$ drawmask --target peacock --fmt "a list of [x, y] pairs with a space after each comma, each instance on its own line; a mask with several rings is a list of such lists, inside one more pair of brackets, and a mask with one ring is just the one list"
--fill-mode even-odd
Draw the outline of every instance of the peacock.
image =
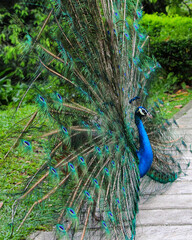
[[[172, 130], [172, 125], [177, 125], [175, 120], [171, 121], [164, 118], [162, 112], [163, 101], [150, 103], [149, 99], [151, 87], [161, 71], [161, 67], [154, 57], [147, 56], [146, 51], [149, 39], [145, 30], [141, 28], [140, 23], [143, 14], [141, 2], [137, 0], [48, 0], [43, 3], [47, 16], [35, 39], [27, 33], [27, 41], [23, 51], [24, 55], [35, 59], [37, 66], [31, 79], [25, 94], [22, 98], [18, 108], [27, 94], [31, 95], [37, 107], [37, 111], [14, 125], [7, 138], [15, 139], [8, 154], [15, 154], [19, 151], [33, 162], [34, 158], [44, 159], [42, 165], [34, 175], [30, 176], [21, 191], [10, 193], [14, 200], [11, 212], [10, 231], [10, 236], [21, 239], [23, 229], [30, 223], [34, 224], [34, 229], [47, 224], [51, 225], [55, 232], [55, 239], [120, 239], [133, 240], [136, 236], [136, 217], [139, 210], [138, 205], [141, 193], [143, 189], [142, 184], [145, 180], [164, 186], [175, 181], [186, 166], [182, 160], [183, 155], [181, 147], [188, 148], [183, 139], [176, 138]], [[49, 27], [50, 48], [43, 45], [40, 40], [43, 32]]]

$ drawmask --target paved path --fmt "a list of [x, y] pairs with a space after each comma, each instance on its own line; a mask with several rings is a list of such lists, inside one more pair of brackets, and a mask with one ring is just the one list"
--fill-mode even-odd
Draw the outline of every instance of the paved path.
[[[136, 240], [192, 240], [192, 163], [187, 172], [187, 176], [182, 177], [172, 184], [170, 188], [162, 194], [157, 195], [149, 200], [143, 204], [140, 204], [140, 211], [137, 217], [137, 236]], [[189, 145], [192, 144], [192, 100], [188, 105], [179, 112], [175, 117], [180, 128], [176, 130], [178, 134], [185, 137], [186, 141]], [[192, 155], [189, 151], [184, 153], [184, 157], [192, 160]]]
[[[141, 199], [139, 215], [137, 217], [137, 236], [136, 240], [192, 240], [192, 163], [187, 172], [187, 176], [179, 178], [176, 182], [172, 184], [170, 188], [163, 193], [151, 198], [143, 203], [142, 199]], [[192, 100], [188, 105], [181, 110], [175, 117], [180, 127], [180, 128], [176, 130], [180, 136], [185, 136], [186, 141], [189, 145], [192, 144]], [[30, 239], [37, 240], [51, 240], [55, 239], [53, 232], [39, 232], [32, 234]], [[189, 152], [185, 152], [185, 157], [192, 160], [192, 154]], [[93, 240], [99, 239], [96, 236]]]

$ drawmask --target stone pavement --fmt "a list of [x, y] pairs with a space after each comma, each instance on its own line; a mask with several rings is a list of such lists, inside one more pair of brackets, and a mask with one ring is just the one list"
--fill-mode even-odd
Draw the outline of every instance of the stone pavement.
[[[192, 172], [192, 163], [186, 173], [187, 175], [178, 179], [176, 182], [171, 185], [171, 187], [164, 192], [151, 198], [143, 203], [142, 199], [139, 207], [140, 211], [137, 217], [137, 235], [136, 240], [192, 240]], [[177, 127], [175, 130], [180, 136], [184, 136], [186, 141], [188, 145], [192, 145], [192, 100], [188, 105], [183, 108], [179, 113], [175, 115], [175, 118], [180, 127], [179, 130]], [[38, 240], [51, 240], [55, 239], [54, 233], [50, 232], [38, 232], [31, 235], [29, 239]], [[189, 160], [192, 159], [192, 154], [188, 151], [184, 152], [184, 157]], [[95, 237], [91, 239], [93, 240], [100, 239]]]

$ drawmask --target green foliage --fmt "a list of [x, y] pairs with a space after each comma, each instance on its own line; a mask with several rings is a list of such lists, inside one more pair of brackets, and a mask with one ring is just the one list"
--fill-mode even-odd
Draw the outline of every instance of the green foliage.
[[142, 20], [141, 24], [149, 34], [150, 38], [150, 51], [151, 55], [154, 55], [165, 70], [168, 75], [169, 73], [168, 80], [172, 80], [172, 83], [176, 83], [176, 77], [180, 82], [184, 81], [188, 84], [190, 84], [191, 78], [192, 58], [191, 59], [192, 43], [192, 18], [179, 16], [171, 17], [167, 16], [163, 14], [159, 16], [160, 15], [155, 14], [151, 15], [146, 14]]
[[141, 22], [142, 26], [145, 27], [145, 28], [148, 33], [150, 37], [152, 42], [155, 43], [159, 42], [172, 40], [175, 41], [190, 39], [192, 38], [192, 30], [191, 32], [192, 26], [192, 18], [188, 17], [182, 17], [177, 15], [175, 16], [167, 16], [163, 14], [159, 15], [158, 14], [154, 14], [150, 15], [151, 14], [145, 14]]
[[[31, 52], [32, 43], [39, 33], [44, 22], [47, 17], [47, 12], [51, 9], [49, 4], [46, 5], [46, 0], [40, 2], [36, 0], [29, 4], [15, 4], [13, 8], [8, 11], [0, 7], [0, 26], [2, 30], [0, 34], [0, 88], [1, 86], [0, 95], [0, 105], [7, 104], [11, 101], [16, 102], [21, 98], [23, 93], [22, 89], [26, 89], [23, 83], [31, 81], [34, 77], [35, 72], [34, 69], [37, 70], [40, 65], [38, 56], [42, 56], [43, 52], [40, 48], [38, 48]], [[41, 44], [45, 47], [53, 52], [56, 46], [52, 44], [53, 30], [54, 26], [46, 26], [42, 34], [40, 39], [37, 43]], [[38, 81], [41, 81], [45, 77], [43, 73]], [[42, 11], [45, 7], [46, 11]]]
[[[1, 9], [0, 14], [0, 25], [2, 29], [0, 36], [1, 51], [0, 56], [0, 61], [1, 65], [0, 70], [2, 71], [6, 68], [10, 68], [10, 71], [14, 72], [15, 79], [16, 78], [20, 78], [21, 80], [24, 76], [23, 70], [22, 70], [20, 65], [24, 66], [24, 61], [20, 59], [23, 54], [23, 51], [21, 42], [24, 38], [24, 34], [26, 34], [25, 29], [22, 24], [23, 17], [25, 17], [29, 14], [26, 8], [20, 12], [20, 5], [16, 4], [15, 7], [15, 15], [12, 16], [11, 12], [5, 11]], [[20, 22], [18, 24], [18, 18]]]
[[14, 87], [11, 83], [11, 79], [10, 77], [14, 74], [12, 73], [11, 73], [0, 79], [0, 97], [1, 101], [0, 102], [0, 106], [3, 105], [7, 104], [11, 102], [15, 103], [16, 102], [20, 99], [21, 94], [23, 94], [25, 87], [26, 87], [24, 83], [20, 84], [21, 83], [17, 83]]
[[189, 1], [185, 0], [149, 0], [149, 1], [158, 13], [159, 11], [159, 9], [164, 10], [163, 12], [165, 12], [169, 15], [179, 14], [180, 15], [188, 15], [188, 16], [192, 14], [192, 3], [188, 0]]
[[155, 43], [151, 44], [151, 50], [152, 54], [154, 54], [167, 73], [170, 72], [174, 73], [174, 75], [176, 75], [180, 81], [184, 81], [189, 84], [190, 84], [191, 80], [191, 75], [192, 61], [190, 51], [191, 53], [192, 47], [192, 43], [191, 39], [187, 40], [179, 41], [174, 41], [162, 42], [157, 44]]

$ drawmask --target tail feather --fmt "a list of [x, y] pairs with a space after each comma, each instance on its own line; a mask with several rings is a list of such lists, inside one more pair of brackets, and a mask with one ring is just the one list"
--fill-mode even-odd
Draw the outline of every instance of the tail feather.
[[[18, 145], [24, 153], [36, 158], [38, 153], [44, 157], [44, 164], [28, 182], [16, 198], [12, 213], [12, 219], [14, 226], [14, 231], [18, 234], [30, 220], [34, 219], [34, 228], [42, 223], [50, 223], [55, 225], [58, 238], [64, 237], [73, 239], [74, 234], [80, 234], [80, 239], [90, 239], [93, 234], [93, 227], [99, 223], [99, 228], [107, 239], [135, 239], [136, 217], [138, 206], [140, 190], [140, 175], [138, 167], [139, 161], [137, 154], [138, 138], [135, 124], [133, 121], [134, 105], [129, 103], [130, 99], [139, 99], [141, 105], [148, 105], [147, 98], [151, 83], [160, 66], [155, 60], [146, 56], [145, 49], [148, 39], [144, 31], [140, 29], [139, 22], [142, 15], [140, 0], [123, 1], [89, 0], [65, 0], [61, 1], [51, 1], [52, 6], [42, 27], [32, 45], [30, 52], [36, 53], [40, 66], [26, 92], [33, 88], [38, 96], [33, 97], [38, 109], [20, 132], [13, 145], [11, 151]], [[177, 145], [173, 143], [170, 134], [165, 133], [163, 128], [170, 130], [164, 123], [165, 121], [158, 113], [159, 109], [156, 105], [152, 110], [155, 118], [146, 122], [146, 127], [155, 156], [153, 164], [148, 174], [152, 179], [161, 183], [173, 182], [181, 172], [181, 168], [177, 161], [169, 154]], [[54, 52], [41, 44], [41, 35], [47, 26], [51, 26], [53, 37]]]

